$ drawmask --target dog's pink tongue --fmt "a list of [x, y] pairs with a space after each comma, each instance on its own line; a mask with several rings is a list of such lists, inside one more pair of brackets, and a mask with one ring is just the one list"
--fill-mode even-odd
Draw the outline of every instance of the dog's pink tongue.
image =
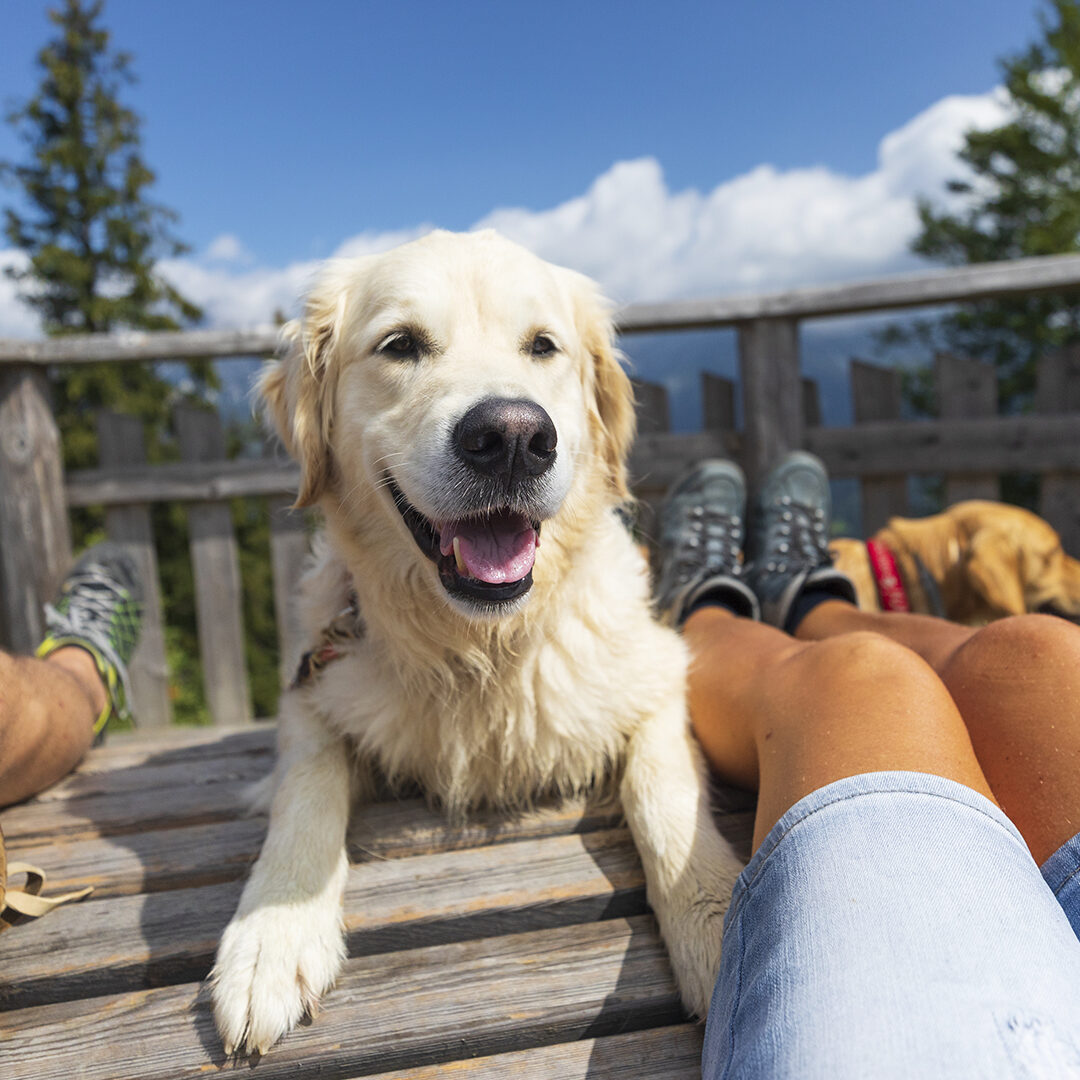
[[458, 541], [458, 556], [471, 576], [485, 582], [495, 584], [518, 581], [524, 578], [534, 566], [537, 534], [524, 516], [516, 514], [498, 514], [487, 518], [447, 523], [440, 528], [440, 549], [445, 556], [454, 551], [454, 538]]

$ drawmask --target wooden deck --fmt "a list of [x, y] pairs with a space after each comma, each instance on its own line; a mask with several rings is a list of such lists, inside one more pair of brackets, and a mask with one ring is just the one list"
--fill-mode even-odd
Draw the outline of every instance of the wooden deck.
[[[153, 1080], [243, 1070], [257, 1077], [383, 1078], [498, 1077], [686, 1080], [699, 1075], [701, 1028], [686, 1021], [644, 892], [642, 872], [627, 831], [616, 814], [574, 805], [541, 809], [516, 819], [483, 814], [464, 827], [453, 827], [418, 799], [380, 803], [359, 814], [350, 833], [351, 871], [344, 900], [350, 959], [317, 1018], [286, 1037], [256, 1065], [225, 1059], [210, 1016], [203, 979], [265, 831], [265, 819], [243, 816], [242, 788], [269, 770], [273, 753], [271, 728], [227, 732], [170, 732], [152, 737], [117, 738], [89, 755], [78, 771], [36, 799], [0, 812], [9, 858], [33, 862], [49, 872], [48, 893], [93, 884], [93, 895], [0, 935], [0, 1075], [6, 1080]], [[751, 827], [751, 809], [734, 798], [720, 824], [746, 854]]]

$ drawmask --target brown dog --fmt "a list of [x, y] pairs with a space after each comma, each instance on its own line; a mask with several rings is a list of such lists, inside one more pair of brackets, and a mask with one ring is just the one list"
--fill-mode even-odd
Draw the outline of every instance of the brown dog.
[[[855, 582], [860, 609], [883, 611], [882, 590], [889, 596], [889, 572], [894, 564], [901, 588], [893, 587], [892, 595], [906, 593], [910, 612], [939, 615], [967, 625], [979, 625], [1004, 616], [1043, 610], [1075, 619], [1080, 615], [1080, 562], [1065, 554], [1058, 533], [1039, 516], [1018, 507], [995, 502], [974, 500], [958, 503], [939, 514], [919, 519], [894, 518], [871, 539], [881, 546], [875, 548], [855, 539], [838, 539], [829, 544], [837, 567]], [[874, 576], [875, 560], [883, 573]]]

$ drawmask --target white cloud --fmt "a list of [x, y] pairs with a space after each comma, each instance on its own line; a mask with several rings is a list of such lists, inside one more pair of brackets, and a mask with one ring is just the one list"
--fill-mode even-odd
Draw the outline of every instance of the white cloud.
[[[668, 189], [660, 162], [650, 157], [615, 163], [581, 195], [548, 209], [496, 208], [473, 226], [496, 228], [546, 258], [590, 274], [616, 300], [658, 299], [774, 289], [894, 273], [918, 265], [907, 248], [917, 229], [915, 199], [920, 193], [944, 199], [944, 182], [962, 171], [956, 157], [966, 130], [998, 125], [1007, 117], [1008, 101], [1001, 88], [983, 95], [946, 97], [881, 139], [876, 168], [856, 177], [819, 166], [781, 170], [766, 163], [705, 191]], [[238, 236], [225, 234], [215, 239], [201, 257], [163, 261], [159, 267], [185, 295], [203, 307], [210, 326], [243, 326], [268, 322], [277, 310], [293, 314], [319, 263], [302, 260], [281, 268], [256, 267]], [[426, 233], [434, 226], [423, 224], [400, 230], [362, 233], [342, 240], [334, 255], [351, 256], [381, 251]], [[32, 332], [33, 318], [13, 309], [9, 283], [0, 282], [0, 334], [25, 336]]]
[[244, 264], [251, 264], [255, 259], [235, 234], [227, 233], [216, 237], [207, 248], [203, 256], [206, 261]]
[[18, 299], [16, 283], [6, 274], [7, 268], [16, 268], [20, 269], [26, 265], [27, 259], [23, 253], [15, 249], [0, 250], [0, 337], [28, 338], [39, 336], [38, 321], [36, 313], [27, 305]]

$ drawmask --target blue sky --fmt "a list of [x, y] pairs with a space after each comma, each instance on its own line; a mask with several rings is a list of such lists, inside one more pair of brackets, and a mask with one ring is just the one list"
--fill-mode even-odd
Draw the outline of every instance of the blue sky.
[[[242, 0], [108, 0], [105, 16], [117, 46], [132, 51], [139, 82], [126, 97], [143, 116], [146, 157], [158, 173], [157, 196], [181, 214], [180, 234], [198, 250], [223, 234], [235, 235], [260, 265], [325, 256], [359, 232], [407, 229], [424, 222], [465, 229], [498, 207], [550, 208], [580, 194], [616, 162], [650, 157], [659, 162], [670, 190], [706, 190], [765, 163], [782, 170], [818, 165], [855, 176], [873, 169], [880, 139], [946, 95], [986, 93], [998, 80], [996, 58], [1034, 37], [1036, 3], [1023, 0], [911, 0], [903, 5], [852, 0], [626, 3], [403, 2]], [[22, 99], [36, 84], [33, 57], [48, 31], [43, 2], [3, 0], [0, 4], [0, 102]], [[19, 152], [9, 128], [0, 128], [0, 158]]]

